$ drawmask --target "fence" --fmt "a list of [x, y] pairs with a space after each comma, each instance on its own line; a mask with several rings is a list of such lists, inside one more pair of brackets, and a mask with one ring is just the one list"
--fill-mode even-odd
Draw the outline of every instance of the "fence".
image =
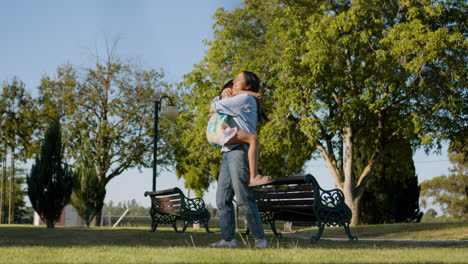
[[[121, 220], [117, 226], [120, 227], [147, 227], [149, 230], [151, 227], [151, 216], [124, 216]], [[104, 216], [103, 219], [103, 226], [113, 226], [118, 220], [121, 216], [120, 215]], [[291, 226], [290, 222], [281, 221], [277, 221], [276, 224], [278, 231], [291, 231]], [[209, 228], [220, 228], [219, 217], [212, 217], [209, 222]], [[245, 218], [236, 218], [237, 225], [237, 229], [245, 230], [246, 226]], [[172, 228], [171, 224], [161, 224], [157, 227], [165, 227]], [[267, 231], [271, 231], [270, 225], [264, 225], [264, 229]], [[177, 221], [178, 228], [182, 228], [182, 221]], [[202, 225], [198, 228], [204, 228]], [[198, 227], [196, 224], [194, 227]]]

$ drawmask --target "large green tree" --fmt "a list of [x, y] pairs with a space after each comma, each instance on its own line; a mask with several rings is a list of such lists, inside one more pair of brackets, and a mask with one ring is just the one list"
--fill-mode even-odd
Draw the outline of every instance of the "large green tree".
[[47, 130], [44, 140], [41, 146], [41, 151], [31, 169], [31, 173], [27, 176], [28, 194], [32, 206], [37, 213], [46, 224], [48, 228], [53, 228], [60, 217], [64, 207], [69, 203], [72, 191], [73, 177], [71, 169], [65, 164], [63, 164], [63, 151], [61, 131], [59, 119], [56, 119]]
[[[365, 187], [386, 147], [395, 138], [405, 138], [413, 144], [437, 145], [438, 140], [460, 129], [466, 124], [466, 72], [467, 45], [464, 18], [467, 4], [463, 1], [406, 1], [389, 0], [319, 1], [245, 0], [242, 7], [231, 11], [217, 10], [213, 41], [207, 41], [210, 50], [194, 71], [187, 75], [182, 87], [190, 90], [191, 106], [193, 113], [193, 150], [201, 149], [202, 133], [207, 118], [207, 106], [223, 82], [245, 69], [258, 73], [263, 83], [263, 92], [267, 97], [266, 107], [272, 121], [266, 124], [259, 133], [262, 144], [260, 165], [288, 164], [301, 169], [304, 161], [310, 158], [310, 154], [315, 148], [325, 161], [336, 187], [343, 190], [346, 202], [353, 212], [352, 225], [359, 224], [359, 207]], [[354, 162], [353, 153], [363, 134], [370, 136], [368, 147], [372, 153], [360, 175], [353, 175]], [[390, 133], [383, 133], [390, 113], [392, 112], [394, 130]], [[283, 176], [288, 175], [287, 170], [280, 170]], [[270, 156], [269, 161], [261, 159]]]
[[466, 158], [466, 154], [468, 151], [468, 140], [466, 137], [460, 141], [453, 141], [449, 148], [449, 159], [453, 166], [450, 170], [450, 174], [437, 177], [430, 180], [426, 180], [421, 183], [421, 193], [423, 197], [423, 205], [427, 207], [428, 199], [433, 199], [433, 203], [438, 204], [446, 215], [459, 219], [468, 220], [468, 162]]
[[[94, 65], [87, 67], [83, 70], [77, 71], [70, 65], [59, 66], [56, 78], [44, 77], [39, 90], [44, 116], [52, 116], [59, 115], [63, 121], [64, 141], [67, 159], [77, 159], [84, 138], [90, 138], [91, 156], [96, 168], [99, 181], [95, 184], [97, 189], [104, 189], [109, 182], [127, 169], [133, 167], [150, 167], [153, 142], [154, 104], [150, 99], [161, 93], [168, 92], [169, 86], [164, 80], [164, 75], [161, 71], [140, 69], [137, 65], [122, 62], [116, 53], [116, 45], [107, 47], [107, 53], [103, 58], [96, 56]], [[170, 154], [170, 150], [161, 142], [159, 146], [158, 164], [160, 168], [168, 164], [166, 156]], [[101, 223], [101, 211], [97, 211], [94, 221], [95, 227]], [[163, 119], [160, 123], [160, 129], [164, 132], [169, 123]], [[102, 208], [104, 196], [100, 202]], [[161, 141], [165, 139], [160, 137]]]

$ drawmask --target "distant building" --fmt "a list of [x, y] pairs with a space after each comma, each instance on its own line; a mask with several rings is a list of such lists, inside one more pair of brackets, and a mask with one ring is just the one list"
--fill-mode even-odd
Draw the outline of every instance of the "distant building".
[[[86, 226], [85, 222], [83, 221], [73, 207], [69, 205], [67, 205], [62, 212], [60, 219], [55, 225], [57, 226], [74, 227], [79, 227]], [[46, 225], [40, 218], [38, 214], [35, 211], [34, 216], [34, 220], [33, 224], [36, 225]]]

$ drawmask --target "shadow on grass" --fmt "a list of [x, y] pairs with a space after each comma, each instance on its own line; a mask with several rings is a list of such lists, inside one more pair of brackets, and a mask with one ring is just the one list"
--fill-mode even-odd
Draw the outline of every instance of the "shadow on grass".
[[[151, 247], [208, 247], [210, 243], [219, 240], [220, 236], [219, 232], [207, 233], [201, 230], [190, 229], [184, 233], [176, 233], [170, 229], [159, 229], [155, 232], [149, 232], [148, 229], [136, 228], [71, 228], [57, 227], [53, 229], [48, 229], [44, 227], [24, 226], [12, 226], [0, 225], [0, 247], [29, 247], [33, 246], [54, 247], [92, 246]], [[286, 237], [282, 239], [276, 239], [272, 234], [267, 234], [267, 239], [269, 243], [269, 248], [334, 248], [338, 249], [343, 248], [351, 249], [356, 248], [409, 248], [427, 247], [429, 245], [413, 245], [385, 242], [351, 241], [332, 241], [324, 239], [317, 242], [311, 243], [307, 240], [290, 237]], [[252, 247], [254, 242], [251, 236], [246, 240], [241, 238], [237, 233], [238, 246], [242, 248]]]

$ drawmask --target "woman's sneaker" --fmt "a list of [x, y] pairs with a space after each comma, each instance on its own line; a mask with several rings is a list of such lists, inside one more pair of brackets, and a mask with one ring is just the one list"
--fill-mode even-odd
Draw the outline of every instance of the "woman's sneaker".
[[221, 240], [211, 244], [211, 247], [222, 248], [235, 248], [237, 245], [237, 243], [235, 239], [229, 240], [231, 241], [227, 241], [223, 239]]
[[255, 242], [254, 247], [257, 248], [267, 248], [267, 240], [265, 239], [255, 239]]

